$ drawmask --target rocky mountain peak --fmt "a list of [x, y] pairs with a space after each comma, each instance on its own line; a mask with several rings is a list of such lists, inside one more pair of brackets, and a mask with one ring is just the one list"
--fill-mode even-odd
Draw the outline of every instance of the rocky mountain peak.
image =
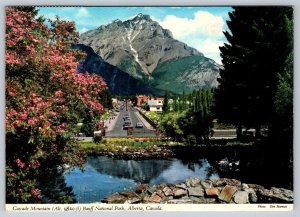
[[[95, 30], [91, 30], [80, 35], [79, 43], [83, 44], [91, 48], [95, 53], [87, 59], [85, 68], [95, 70], [95, 63], [101, 62], [93, 56], [98, 55], [106, 62], [129, 74], [129, 76], [135, 85], [137, 80], [141, 82], [136, 89], [144, 90], [142, 86], [151, 85], [146, 91], [150, 91], [152, 87], [156, 90], [169, 90], [173, 92], [181, 93], [183, 90], [188, 91], [201, 88], [208, 88], [217, 86], [217, 78], [219, 75], [219, 70], [220, 66], [210, 59], [205, 57], [202, 53], [184, 43], [174, 39], [170, 30], [165, 29], [157, 22], [151, 19], [150, 15], [138, 14], [124, 21], [118, 19], [106, 25], [101, 26]], [[115, 79], [109, 80], [109, 76], [107, 76], [108, 83], [112, 83], [109, 88], [116, 91], [114, 88], [122, 83], [120, 79], [115, 83]], [[128, 89], [123, 91], [129, 93]]]
[[153, 72], [159, 64], [167, 61], [174, 60], [184, 57], [198, 55], [203, 56], [200, 52], [179, 41], [175, 40], [170, 30], [165, 29], [157, 22], [152, 20], [149, 15], [142, 14], [140, 13], [129, 19], [124, 21], [118, 19], [107, 25], [103, 25], [94, 30], [81, 34], [80, 39], [80, 43], [90, 46], [94, 51], [106, 61], [111, 64], [118, 67], [122, 70], [127, 72], [132, 76], [139, 79], [151, 79]]
[[150, 17], [150, 15], [147, 15], [140, 13], [138, 14], [131, 19], [132, 20], [143, 20], [152, 21]]

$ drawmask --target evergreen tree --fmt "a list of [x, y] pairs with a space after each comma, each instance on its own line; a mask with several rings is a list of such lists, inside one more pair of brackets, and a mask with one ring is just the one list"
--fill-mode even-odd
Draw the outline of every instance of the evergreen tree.
[[178, 102], [176, 97], [173, 102], [173, 111], [176, 112], [178, 111]]
[[162, 108], [163, 112], [168, 112], [169, 110], [169, 95], [168, 91], [165, 91], [164, 99], [163, 103], [163, 107]]
[[285, 63], [285, 67], [283, 71], [279, 75], [277, 90], [276, 92], [274, 106], [275, 104], [275, 116], [272, 123], [272, 129], [271, 131], [272, 139], [278, 143], [282, 143], [290, 145], [287, 147], [288, 152], [292, 152], [293, 136], [293, 50], [293, 21], [286, 16], [286, 23], [288, 35], [290, 43], [286, 45], [291, 49], [291, 51]]
[[193, 104], [194, 108], [194, 112], [198, 111], [199, 110], [198, 103], [199, 100], [197, 92], [196, 92], [192, 95], [194, 95], [194, 103]]
[[285, 16], [291, 17], [292, 8], [288, 7], [235, 7], [233, 12], [229, 13], [230, 21], [227, 22], [230, 31], [223, 32], [229, 43], [220, 48], [222, 60], [224, 68], [220, 70], [219, 88], [216, 91], [216, 103], [215, 112], [220, 121], [227, 123], [234, 124], [238, 127], [238, 135], [240, 135], [242, 126], [251, 127], [255, 127], [258, 137], [260, 134], [260, 126], [263, 124], [269, 124], [274, 110], [274, 99], [278, 78], [278, 73], [283, 70], [285, 60], [289, 52], [287, 45], [289, 40], [286, 33]]

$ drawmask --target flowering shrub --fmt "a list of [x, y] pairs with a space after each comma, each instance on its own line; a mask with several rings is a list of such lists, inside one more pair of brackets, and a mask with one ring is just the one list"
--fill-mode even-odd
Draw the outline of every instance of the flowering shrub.
[[144, 142], [148, 142], [150, 140], [148, 138], [144, 138], [143, 141]]
[[140, 140], [137, 138], [134, 139], [135, 142], [139, 142]]
[[63, 21], [58, 18], [50, 22], [51, 27], [47, 27], [40, 18], [35, 18], [37, 12], [34, 8], [22, 7], [6, 7], [6, 51], [5, 55], [6, 67], [6, 158], [7, 203], [39, 202], [43, 200], [44, 193], [39, 180], [40, 175], [45, 167], [66, 164], [71, 166], [84, 164], [85, 158], [77, 148], [76, 142], [71, 139], [73, 127], [80, 119], [90, 120], [95, 125], [100, 124], [100, 119], [104, 109], [101, 103], [100, 93], [107, 88], [102, 78], [96, 75], [83, 74], [77, 73], [78, 59], [83, 56], [80, 52], [69, 49], [70, 44], [77, 42], [78, 34], [75, 30], [75, 23]]

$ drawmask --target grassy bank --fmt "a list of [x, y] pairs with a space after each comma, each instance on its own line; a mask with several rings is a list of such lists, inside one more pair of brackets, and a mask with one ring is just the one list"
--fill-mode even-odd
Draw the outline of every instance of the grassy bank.
[[109, 152], [114, 153], [131, 152], [144, 151], [148, 151], [150, 152], [154, 150], [156, 151], [161, 149], [176, 150], [181, 149], [179, 150], [213, 149], [217, 150], [222, 149], [234, 148], [243, 147], [250, 147], [254, 145], [254, 142], [243, 142], [231, 140], [217, 140], [213, 141], [209, 144], [202, 144], [190, 146], [182, 143], [174, 142], [161, 138], [145, 138], [147, 139], [139, 138], [140, 139], [134, 138], [105, 138], [99, 143], [95, 143], [91, 141], [79, 141], [80, 145], [83, 151], [90, 153], [97, 154]]
[[141, 138], [137, 139], [133, 138], [104, 138], [100, 143], [96, 143], [87, 141], [81, 141], [79, 142], [82, 149], [88, 151], [93, 151], [97, 152], [102, 151], [109, 151], [113, 152], [126, 151], [134, 151], [144, 149], [151, 149], [158, 146], [162, 144], [162, 140], [159, 138], [147, 138], [145, 139]]

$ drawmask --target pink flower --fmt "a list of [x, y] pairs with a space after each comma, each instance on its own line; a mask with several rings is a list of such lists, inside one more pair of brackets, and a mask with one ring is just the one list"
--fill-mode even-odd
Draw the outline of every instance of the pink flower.
[[59, 90], [55, 92], [55, 96], [61, 96], [63, 93], [63, 91]]
[[28, 122], [28, 124], [33, 125], [35, 125], [35, 121], [33, 119], [29, 119]]
[[19, 159], [15, 159], [17, 160], [15, 161], [19, 167], [24, 168], [25, 166], [25, 164], [18, 158]]

